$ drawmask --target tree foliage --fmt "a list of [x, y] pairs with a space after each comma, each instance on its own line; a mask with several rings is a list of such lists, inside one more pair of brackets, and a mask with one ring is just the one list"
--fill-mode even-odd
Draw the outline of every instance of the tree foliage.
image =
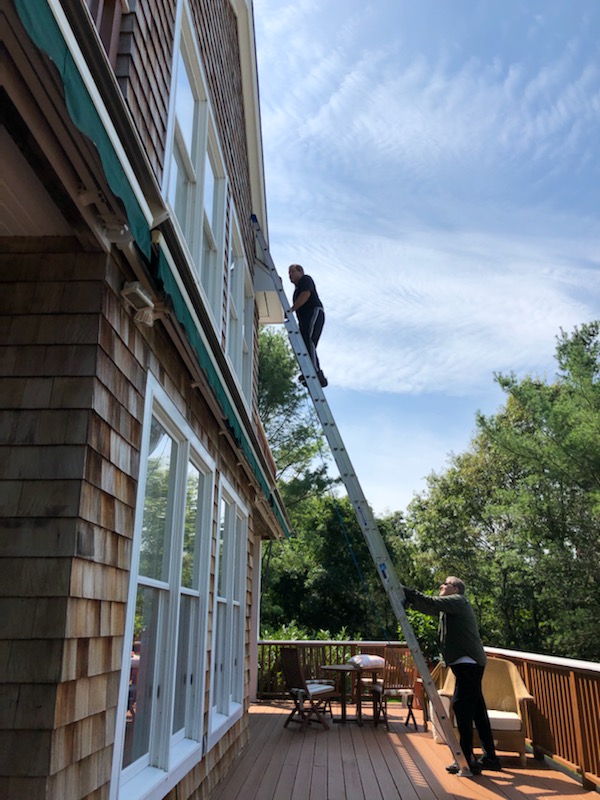
[[297, 368], [296, 360], [285, 335], [270, 328], [264, 328], [260, 333], [259, 342], [258, 409], [277, 467], [277, 476], [284, 503], [289, 510], [314, 494], [320, 495], [331, 482], [327, 475], [326, 460], [317, 458], [324, 448], [324, 438], [312, 406], [306, 402], [306, 392], [296, 380]]
[[[402, 581], [428, 592], [450, 573], [463, 577], [480, 620], [485, 644], [598, 661], [600, 655], [600, 484], [600, 323], [593, 322], [559, 335], [556, 348], [557, 374], [551, 383], [533, 376], [497, 375], [496, 380], [506, 394], [506, 402], [493, 416], [478, 415], [476, 435], [467, 451], [450, 457], [446, 470], [429, 475], [426, 490], [414, 498], [405, 515], [397, 512], [377, 521]], [[349, 501], [324, 496], [314, 466], [316, 426], [304, 417], [296, 403], [303, 395], [294, 380], [295, 366], [281, 344], [271, 338], [267, 342], [272, 372], [287, 363], [284, 381], [265, 389], [263, 397], [270, 440], [282, 458], [281, 484], [296, 534], [288, 543], [274, 544], [264, 563], [263, 623], [276, 627], [293, 621], [309, 631], [346, 629], [354, 636], [369, 638], [395, 635], [396, 625]], [[432, 626], [421, 629], [415, 616], [416, 631], [429, 655], [434, 634]]]
[[583, 658], [599, 658], [600, 644], [597, 621], [600, 610], [600, 528], [599, 523], [600, 427], [599, 324], [593, 323], [559, 337], [557, 347], [558, 375], [550, 384], [534, 377], [496, 376], [507, 397], [506, 405], [491, 417], [478, 417], [478, 432], [468, 452], [452, 457], [449, 468], [442, 474], [429, 476], [427, 492], [413, 501], [407, 522], [416, 539], [418, 555], [436, 575], [452, 573], [464, 576], [474, 595], [487, 644]]

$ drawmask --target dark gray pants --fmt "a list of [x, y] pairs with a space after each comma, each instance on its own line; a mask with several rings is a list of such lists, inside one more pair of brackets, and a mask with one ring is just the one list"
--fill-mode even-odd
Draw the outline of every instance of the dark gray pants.
[[455, 689], [452, 704], [458, 728], [461, 748], [468, 762], [473, 761], [473, 721], [477, 730], [484, 753], [491, 758], [495, 758], [495, 748], [490, 723], [482, 691], [482, 680], [485, 668], [475, 664], [467, 664], [450, 665], [455, 677]]
[[324, 308], [316, 307], [311, 316], [307, 318], [299, 318], [298, 324], [303, 339], [316, 372], [319, 373], [320, 369], [319, 359], [317, 355], [316, 348], [322, 332], [325, 320]]

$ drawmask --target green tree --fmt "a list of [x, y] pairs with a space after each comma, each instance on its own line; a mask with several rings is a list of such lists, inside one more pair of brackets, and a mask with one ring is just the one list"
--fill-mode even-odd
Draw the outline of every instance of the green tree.
[[325, 441], [312, 406], [306, 399], [306, 390], [302, 388], [296, 379], [298, 369], [295, 357], [284, 333], [267, 327], [260, 331], [259, 339], [258, 411], [277, 465], [277, 478], [286, 508], [290, 510], [310, 496], [322, 494], [331, 483], [327, 473], [327, 462], [319, 455], [324, 451]]
[[531, 377], [497, 376], [498, 381], [508, 396], [505, 407], [492, 417], [478, 417], [478, 432], [468, 452], [453, 457], [446, 472], [429, 476], [427, 491], [412, 502], [407, 518], [408, 528], [415, 537], [417, 570], [424, 589], [448, 573], [460, 574], [472, 590], [486, 643], [583, 658], [598, 658], [600, 647], [597, 620], [600, 609], [597, 588], [600, 583], [600, 542], [598, 516], [600, 440], [599, 326], [594, 322], [558, 339], [557, 356], [560, 371], [552, 384]]
[[559, 368], [556, 380], [549, 384], [531, 376], [518, 382], [514, 375], [497, 377], [508, 397], [507, 407], [517, 424], [503, 426], [498, 418], [479, 418], [480, 428], [495, 446], [518, 459], [523, 475], [514, 497], [514, 505], [518, 507], [530, 547], [534, 551], [538, 598], [543, 605], [544, 615], [539, 621], [547, 649], [558, 654], [597, 658], [600, 653], [600, 637], [598, 630], [600, 567], [600, 322], [593, 322], [574, 329], [572, 334], [561, 333], [557, 340], [556, 356]]
[[271, 604], [262, 616], [262, 625], [275, 627], [293, 620], [315, 636], [322, 627], [334, 632], [346, 628], [353, 638], [395, 638], [397, 623], [377, 574], [352, 506], [348, 499], [326, 496], [307, 499], [296, 515], [295, 536], [280, 547], [278, 568], [271, 577], [270, 588]]

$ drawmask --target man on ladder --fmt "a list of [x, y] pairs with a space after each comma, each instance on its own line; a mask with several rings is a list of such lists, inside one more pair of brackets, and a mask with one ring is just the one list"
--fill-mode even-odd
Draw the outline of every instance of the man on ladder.
[[[293, 295], [293, 304], [288, 311], [297, 313], [299, 329], [318, 378], [322, 387], [328, 386], [328, 382], [320, 368], [319, 360], [317, 355], [316, 348], [321, 335], [325, 320], [324, 310], [312, 278], [304, 273], [304, 268], [296, 263], [289, 266], [289, 277], [295, 288]], [[299, 379], [306, 386], [304, 377], [302, 374]]]

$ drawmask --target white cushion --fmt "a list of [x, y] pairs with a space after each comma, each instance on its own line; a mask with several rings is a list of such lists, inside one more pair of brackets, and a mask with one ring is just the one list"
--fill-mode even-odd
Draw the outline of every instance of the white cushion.
[[331, 692], [333, 687], [329, 684], [311, 684], [307, 686], [308, 690], [311, 697], [317, 695], [325, 693]]
[[349, 659], [348, 663], [358, 668], [383, 667], [385, 663], [384, 657], [368, 654], [358, 654]]
[[[522, 721], [516, 712], [508, 712], [492, 709], [488, 709], [488, 714], [492, 730], [518, 731], [522, 730]], [[432, 723], [434, 740], [439, 743], [444, 741], [443, 732], [440, 724], [431, 703], [429, 703], [429, 717]], [[440, 696], [447, 713], [450, 713], [451, 705], [450, 699], [446, 696]]]
[[491, 728], [494, 730], [512, 730], [519, 731], [522, 727], [522, 721], [518, 714], [514, 712], [509, 712], [492, 709], [488, 709], [488, 715], [490, 720]]

